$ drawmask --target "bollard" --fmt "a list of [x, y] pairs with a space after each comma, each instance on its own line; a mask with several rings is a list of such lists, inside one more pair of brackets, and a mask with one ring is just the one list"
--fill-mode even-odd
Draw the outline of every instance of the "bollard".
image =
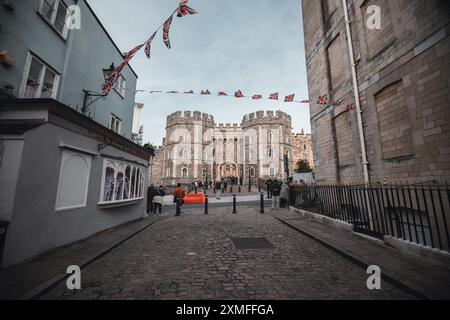
[[264, 193], [260, 193], [261, 204], [261, 208], [260, 213], [263, 214], [264, 214]]
[[261, 192], [261, 187], [259, 185], [259, 192]]
[[204, 214], [207, 215], [208, 215], [208, 195], [205, 195], [205, 210]]
[[237, 214], [236, 201], [236, 195], [233, 195], [233, 214]]
[[233, 193], [233, 187], [231, 185], [230, 189], [230, 193]]

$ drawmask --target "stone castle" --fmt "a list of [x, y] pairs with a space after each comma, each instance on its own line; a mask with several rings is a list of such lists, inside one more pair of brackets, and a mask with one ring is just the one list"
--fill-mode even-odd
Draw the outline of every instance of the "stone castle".
[[281, 111], [258, 111], [244, 116], [240, 124], [216, 124], [214, 116], [196, 111], [179, 111], [167, 116], [166, 134], [162, 145], [157, 150], [149, 171], [151, 184], [175, 185], [177, 183], [189, 184], [193, 181], [202, 180], [214, 181], [226, 177], [236, 177], [241, 184], [248, 184], [259, 178], [285, 178], [293, 173], [296, 159], [309, 159], [312, 165], [311, 136], [302, 134], [298, 135], [292, 134], [292, 123], [291, 116]]

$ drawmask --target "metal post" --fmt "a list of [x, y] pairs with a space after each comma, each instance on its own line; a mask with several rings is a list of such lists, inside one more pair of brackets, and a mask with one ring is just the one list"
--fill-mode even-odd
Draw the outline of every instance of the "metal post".
[[264, 214], [264, 193], [260, 193], [261, 204], [261, 208], [260, 213], [263, 214]]
[[241, 187], [240, 185], [238, 189], [239, 193], [241, 193]]
[[205, 195], [205, 209], [204, 214], [207, 215], [208, 215], [208, 195]]
[[236, 201], [236, 195], [233, 195], [233, 214], [237, 214]]

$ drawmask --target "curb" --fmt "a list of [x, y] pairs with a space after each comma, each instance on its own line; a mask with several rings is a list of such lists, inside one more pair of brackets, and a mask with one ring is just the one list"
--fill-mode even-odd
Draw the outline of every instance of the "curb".
[[[91, 264], [122, 244], [137, 234], [141, 232], [147, 228], [166, 218], [161, 217], [144, 225], [133, 231], [129, 234], [125, 236], [108, 247], [100, 252], [89, 258], [79, 264], [80, 269], [84, 268]], [[61, 282], [66, 279], [69, 275], [65, 273], [60, 273], [37, 287], [33, 289], [18, 299], [19, 300], [34, 300], [38, 299], [55, 287]]]
[[[337, 246], [307, 231], [295, 225], [275, 216], [271, 214], [272, 217], [291, 228], [318, 242], [353, 263], [365, 269], [366, 269], [372, 264], [357, 256], [344, 251]], [[414, 296], [417, 298], [427, 300], [433, 299], [427, 295], [417, 288], [410, 284], [406, 284], [399, 279], [394, 275], [389, 272], [383, 271], [381, 276], [384, 280]]]

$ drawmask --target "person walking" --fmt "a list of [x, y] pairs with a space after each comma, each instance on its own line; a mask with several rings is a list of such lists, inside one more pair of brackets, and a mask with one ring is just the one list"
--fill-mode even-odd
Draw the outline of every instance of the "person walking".
[[271, 179], [270, 179], [266, 182], [266, 186], [268, 195], [268, 199], [271, 199], [272, 197], [272, 186], [273, 184]]
[[165, 193], [163, 186], [159, 186], [159, 188], [155, 190], [155, 195], [153, 199], [153, 206], [154, 208], [153, 211], [154, 216], [159, 208], [159, 214], [162, 214], [162, 206], [164, 202], [164, 196], [166, 195], [166, 191]]
[[154, 184], [151, 184], [147, 189], [147, 213], [153, 212], [153, 197], [154, 199], [156, 188], [155, 190]]
[[280, 198], [281, 186], [276, 179], [275, 179], [272, 184], [272, 209], [279, 208], [280, 202]]
[[287, 183], [285, 182], [282, 183], [280, 194], [280, 206], [281, 208], [285, 208], [289, 206], [289, 187]]
[[176, 203], [176, 215], [174, 216], [180, 216], [181, 212], [181, 206], [182, 206], [184, 202], [185, 194], [186, 194], [184, 188], [182, 188], [180, 183], [178, 183], [176, 188], [173, 194], [174, 198], [174, 202]]
[[220, 199], [221, 195], [222, 187], [222, 182], [219, 180], [217, 180], [215, 184], [216, 198], [216, 199]]

